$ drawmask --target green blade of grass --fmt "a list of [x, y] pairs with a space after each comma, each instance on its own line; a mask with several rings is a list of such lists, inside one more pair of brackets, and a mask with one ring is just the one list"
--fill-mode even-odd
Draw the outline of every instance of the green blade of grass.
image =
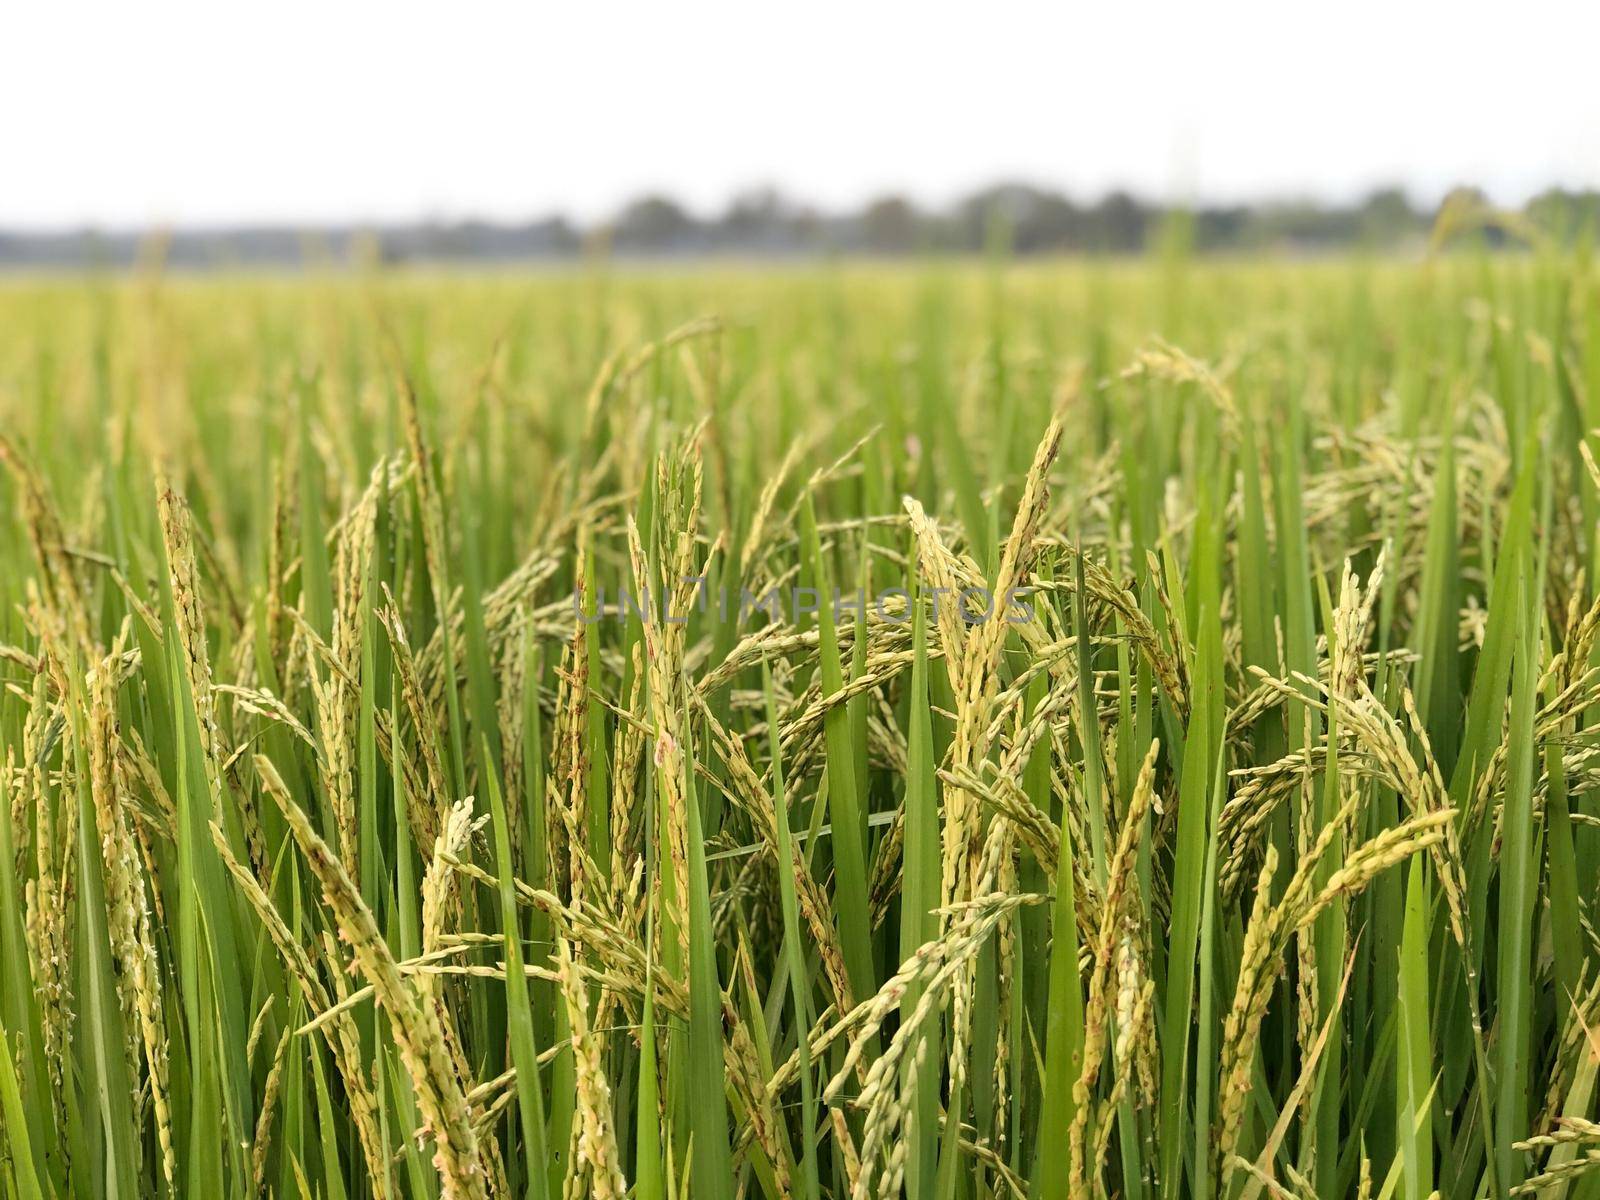
[[[521, 922], [517, 907], [509, 824], [497, 776], [492, 767], [491, 748], [485, 738], [480, 747], [484, 756], [485, 780], [489, 794], [506, 967], [507, 1015], [512, 1062], [515, 1069], [518, 1112], [524, 1159], [532, 1165], [544, 1161], [548, 1155], [538, 1058], [528, 986], [523, 967]], [[545, 1172], [534, 1169], [527, 1171], [527, 1197], [531, 1200], [545, 1200]]]
[[784, 785], [778, 713], [769, 664], [763, 659], [762, 675], [769, 741], [776, 838], [777, 864], [784, 933], [784, 950], [788, 963], [789, 988], [794, 1010], [802, 1106], [801, 1115], [802, 1161], [804, 1195], [811, 1200], [819, 1200], [821, 1192], [814, 1132], [817, 1110], [808, 1039], [811, 1021], [808, 993], [810, 984], [804, 961], [793, 868], [794, 857], [787, 797]]
[[[828, 798], [837, 875], [839, 935], [852, 987], [857, 997], [869, 996], [878, 989], [872, 951], [864, 834], [865, 822], [857, 787], [860, 772], [847, 707], [835, 703], [824, 717], [828, 768]], [[801, 537], [812, 583], [818, 595], [819, 680], [824, 696], [837, 695], [845, 685], [835, 627], [831, 576], [821, 550], [809, 493], [801, 509]]]
[[689, 985], [690, 1017], [688, 1047], [688, 1066], [693, 1098], [689, 1113], [692, 1130], [695, 1194], [708, 1200], [731, 1200], [733, 1192], [728, 1128], [722, 1016], [722, 989], [719, 980], [703, 835], [689, 739], [684, 738], [684, 782], [687, 810]]

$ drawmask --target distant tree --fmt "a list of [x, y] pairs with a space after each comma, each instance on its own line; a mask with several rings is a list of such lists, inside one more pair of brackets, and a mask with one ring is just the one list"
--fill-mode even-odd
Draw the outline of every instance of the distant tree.
[[1557, 187], [1545, 190], [1530, 200], [1525, 207], [1525, 214], [1535, 226], [1551, 236], [1564, 239], [1585, 236], [1593, 237], [1597, 231], [1596, 226], [1600, 221], [1600, 193], [1592, 190], [1573, 191]]
[[689, 249], [697, 226], [693, 218], [675, 202], [665, 196], [649, 195], [632, 201], [618, 215], [612, 225], [613, 244], [617, 249], [627, 251], [669, 251]]
[[867, 249], [877, 253], [896, 254], [908, 253], [917, 248], [919, 218], [916, 210], [909, 201], [897, 196], [882, 197], [870, 203], [863, 212], [860, 219], [861, 232]]
[[1084, 229], [1082, 212], [1065, 197], [1054, 192], [1019, 183], [1005, 183], [978, 191], [960, 203], [954, 216], [960, 249], [975, 250], [983, 248], [997, 232], [1003, 233], [1013, 250], [1021, 255], [1082, 248]]
[[797, 211], [774, 188], [758, 188], [736, 195], [723, 215], [709, 227], [708, 232], [716, 244], [735, 249], [786, 250], [795, 248], [801, 241]]
[[764, 187], [749, 190], [735, 195], [717, 225], [720, 229], [738, 235], [761, 231], [783, 220], [786, 210], [785, 201], [774, 188]]
[[1353, 208], [1327, 207], [1305, 199], [1265, 206], [1256, 211], [1253, 223], [1253, 233], [1260, 244], [1294, 250], [1324, 250], [1355, 241], [1359, 227], [1359, 213]]
[[1238, 249], [1250, 245], [1251, 210], [1243, 205], [1196, 208], [1193, 214], [1193, 236], [1195, 249], [1201, 252]]
[[1129, 194], [1121, 190], [1110, 193], [1090, 209], [1089, 215], [1098, 249], [1119, 254], [1142, 250], [1151, 216], [1151, 211]]
[[1425, 219], [1413, 208], [1405, 191], [1397, 187], [1387, 187], [1373, 190], [1360, 205], [1359, 222], [1361, 238], [1370, 245], [1382, 247], [1393, 245], [1407, 237], [1425, 232]]
[[552, 253], [559, 255], [567, 255], [575, 253], [582, 247], [582, 234], [567, 218], [557, 215], [531, 226], [529, 230], [537, 230], [540, 236], [546, 240]]

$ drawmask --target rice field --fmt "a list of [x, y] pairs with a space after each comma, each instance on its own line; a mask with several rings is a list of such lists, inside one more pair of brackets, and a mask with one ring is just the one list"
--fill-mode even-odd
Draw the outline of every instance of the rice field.
[[726, 1200], [1395, 1197], [1599, 1196], [1600, 566], [1600, 276], [1583, 248], [1498, 255], [1465, 250], [1420, 261], [949, 263], [506, 273], [29, 279], [0, 284], [0, 1189], [7, 1196]]

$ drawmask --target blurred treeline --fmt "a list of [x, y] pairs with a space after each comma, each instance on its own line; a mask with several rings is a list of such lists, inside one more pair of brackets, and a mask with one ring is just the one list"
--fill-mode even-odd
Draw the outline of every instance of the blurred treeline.
[[[899, 194], [882, 196], [850, 212], [828, 212], [764, 188], [737, 196], [716, 216], [700, 216], [666, 195], [646, 195], [627, 204], [610, 218], [584, 226], [560, 214], [522, 222], [421, 220], [403, 224], [259, 225], [207, 229], [0, 231], [0, 268], [117, 267], [152, 261], [188, 268], [339, 265], [354, 263], [555, 261], [610, 256], [628, 259], [717, 257], [792, 258], [834, 255], [873, 256], [1000, 251], [1022, 255], [1075, 254], [1128, 255], [1173, 241], [1192, 253], [1313, 254], [1344, 250], [1402, 253], [1424, 246], [1439, 214], [1449, 209], [1497, 212], [1477, 188], [1458, 187], [1437, 204], [1420, 204], [1399, 188], [1379, 188], [1354, 201], [1281, 200], [1247, 204], [1160, 205], [1118, 190], [1086, 203], [1049, 188], [1005, 182], [982, 189], [945, 208], [924, 207]], [[1482, 237], [1492, 246], [1531, 226], [1558, 240], [1588, 232], [1600, 210], [1600, 192], [1552, 188], [1485, 224]]]

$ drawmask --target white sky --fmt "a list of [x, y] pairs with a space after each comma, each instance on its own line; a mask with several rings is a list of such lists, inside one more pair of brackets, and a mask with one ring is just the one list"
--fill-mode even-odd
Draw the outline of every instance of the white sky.
[[1090, 198], [1117, 184], [1147, 195], [1234, 199], [1298, 193], [1343, 197], [1395, 180], [1429, 200], [1453, 182], [1474, 181], [1512, 202], [1549, 183], [1600, 185], [1600, 6], [1580, 0], [1488, 4], [1355, 0], [1190, 0], [1186, 4], [1075, 0], [1068, 3], [666, 0], [655, 3], [302, 2], [12, 0], [0, 8], [0, 228], [480, 215], [516, 219], [562, 210], [589, 221], [645, 189], [661, 189], [710, 214], [741, 188], [771, 183], [800, 198], [839, 207], [894, 189], [935, 204], [997, 177], [1026, 177]]

